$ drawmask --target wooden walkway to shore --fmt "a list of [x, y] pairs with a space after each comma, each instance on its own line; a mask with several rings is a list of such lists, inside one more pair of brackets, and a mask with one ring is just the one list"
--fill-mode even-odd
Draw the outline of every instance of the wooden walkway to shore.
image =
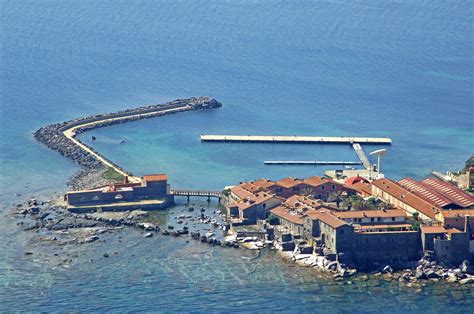
[[332, 137], [310, 136], [264, 136], [248, 135], [244, 136], [238, 135], [201, 135], [200, 139], [203, 142], [233, 142], [266, 143], [293, 143], [298, 144], [305, 143], [303, 144], [330, 143], [347, 143], [354, 144], [352, 143], [371, 144], [383, 144], [390, 145], [393, 141], [389, 138], [356, 137]]

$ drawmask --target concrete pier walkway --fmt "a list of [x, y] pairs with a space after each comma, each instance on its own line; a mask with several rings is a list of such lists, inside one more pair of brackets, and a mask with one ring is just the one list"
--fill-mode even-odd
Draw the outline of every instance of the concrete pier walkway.
[[370, 169], [371, 167], [371, 165], [367, 157], [362, 149], [362, 148], [359, 143], [354, 143], [352, 146], [362, 163], [366, 169]]
[[264, 136], [248, 135], [244, 136], [240, 135], [201, 135], [200, 139], [203, 142], [243, 142], [266, 143], [306, 143], [310, 144], [321, 143], [347, 143], [354, 144], [352, 143], [371, 144], [383, 144], [390, 145], [392, 141], [390, 138], [355, 137], [333, 137], [311, 136]]
[[359, 165], [363, 164], [362, 162], [346, 161], [295, 161], [289, 160], [291, 161], [264, 161], [264, 164], [269, 165]]

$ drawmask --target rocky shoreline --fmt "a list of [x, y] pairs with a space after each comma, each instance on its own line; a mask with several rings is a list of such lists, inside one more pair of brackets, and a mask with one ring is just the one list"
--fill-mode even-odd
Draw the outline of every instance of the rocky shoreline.
[[[175, 113], [192, 110], [207, 109], [217, 108], [223, 105], [211, 97], [195, 97], [186, 99], [178, 99], [167, 103], [140, 107], [112, 113], [101, 114], [84, 117], [60, 123], [52, 124], [41, 128], [34, 133], [34, 138], [41, 143], [73, 161], [82, 167], [84, 171], [81, 172], [70, 180], [70, 186], [75, 189], [79, 189], [85, 186], [85, 179], [92, 174], [92, 179], [88, 180], [99, 186], [102, 180], [98, 180], [107, 169], [105, 165], [92, 154], [83, 149], [64, 135], [63, 131], [76, 127], [75, 134], [79, 134], [89, 130], [110, 125], [123, 123]], [[105, 157], [100, 156], [116, 167], [126, 173], [129, 173]], [[80, 143], [99, 155], [94, 149], [81, 142]], [[77, 127], [88, 123], [94, 123], [83, 127]]]
[[[138, 210], [122, 212], [112, 212], [77, 214], [68, 211], [60, 199], [50, 199], [42, 202], [33, 198], [22, 204], [18, 204], [11, 210], [11, 214], [18, 220], [17, 225], [24, 231], [30, 234], [33, 242], [43, 242], [58, 246], [74, 246], [103, 240], [104, 235], [123, 231], [127, 228], [139, 229], [144, 239], [151, 238], [157, 235], [177, 237], [183, 237], [187, 243], [191, 239], [204, 244], [226, 248], [244, 248], [259, 251], [267, 247], [275, 250], [285, 259], [298, 266], [311, 268], [333, 280], [351, 284], [355, 281], [373, 281], [379, 280], [395, 282], [399, 285], [418, 290], [430, 283], [443, 281], [450, 284], [473, 285], [474, 281], [470, 264], [465, 262], [457, 268], [448, 268], [433, 261], [425, 259], [412, 263], [404, 269], [394, 269], [388, 265], [381, 266], [377, 269], [366, 272], [361, 272], [322, 255], [314, 254], [306, 254], [296, 247], [294, 251], [282, 251], [277, 242], [267, 241], [253, 237], [241, 238], [235, 236], [225, 236], [218, 233], [224, 229], [224, 217], [218, 210], [206, 215], [204, 208], [196, 210], [196, 214], [192, 216], [184, 213], [176, 216], [170, 222], [163, 225], [149, 219], [150, 212]], [[107, 259], [112, 253], [107, 251], [100, 254]], [[204, 227], [199, 232], [195, 227], [200, 225]], [[32, 251], [26, 251], [24, 255], [33, 255]], [[191, 213], [190, 207], [187, 213]]]
[[406, 264], [407, 268], [395, 269], [388, 265], [381, 266], [374, 270], [366, 272], [360, 272], [356, 269], [321, 255], [315, 254], [303, 254], [296, 250], [292, 252], [279, 252], [284, 258], [300, 266], [313, 268], [319, 271], [327, 274], [337, 281], [343, 281], [354, 275], [361, 276], [368, 279], [367, 275], [371, 275], [377, 277], [381, 277], [386, 281], [398, 281], [402, 285], [417, 288], [429, 282], [438, 282], [443, 280], [449, 283], [458, 283], [462, 285], [470, 284], [474, 284], [474, 276], [472, 273], [472, 268], [468, 261], [464, 261], [459, 267], [453, 268], [449, 268], [436, 262], [426, 258]]

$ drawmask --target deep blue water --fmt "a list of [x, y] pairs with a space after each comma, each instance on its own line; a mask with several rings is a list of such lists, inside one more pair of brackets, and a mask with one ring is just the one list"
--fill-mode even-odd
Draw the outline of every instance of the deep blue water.
[[[354, 152], [347, 146], [313, 146], [200, 144], [200, 133], [389, 136], [394, 142], [381, 166], [387, 176], [397, 179], [407, 176], [422, 178], [432, 170], [457, 170], [474, 150], [474, 91], [473, 28], [474, 4], [469, 1], [161, 1], [2, 1], [0, 19], [1, 66], [0, 77], [0, 205], [6, 207], [14, 201], [17, 192], [27, 195], [63, 190], [65, 181], [78, 168], [68, 160], [36, 143], [30, 134], [42, 125], [94, 113], [108, 112], [131, 107], [198, 95], [211, 95], [223, 103], [224, 107], [211, 112], [193, 112], [96, 130], [83, 136], [86, 142], [92, 133], [99, 138], [94, 147], [133, 173], [167, 172], [175, 186], [219, 188], [242, 180], [260, 177], [305, 176], [324, 173], [325, 167], [264, 167], [265, 159], [330, 159], [357, 160]], [[160, 278], [171, 280], [181, 275], [172, 267], [162, 269], [156, 265], [146, 288], [120, 277], [120, 270], [109, 268], [104, 272], [86, 264], [64, 273], [47, 269], [23, 277], [19, 271], [31, 267], [31, 262], [15, 258], [21, 247], [6, 239], [5, 218], [0, 222], [0, 240], [6, 253], [0, 255], [0, 287], [9, 278], [15, 278], [19, 297], [27, 295], [46, 282], [64, 308], [79, 309], [75, 292], [86, 285], [104, 286], [91, 305], [111, 306], [121, 295], [128, 294], [135, 300], [121, 306], [121, 310], [130, 310], [145, 300], [150, 307], [162, 306], [162, 310], [191, 310], [191, 304], [210, 305], [201, 299], [212, 300], [215, 310], [223, 309], [231, 297], [235, 310], [259, 308], [262, 300], [250, 296], [272, 297], [268, 289], [284, 289], [302, 308], [313, 309], [320, 305], [329, 310], [345, 310], [334, 303], [311, 297], [311, 275], [303, 284], [294, 278], [303, 271], [276, 265], [283, 281], [258, 280], [240, 269], [233, 273], [246, 284], [237, 284], [224, 275], [205, 285], [230, 294], [224, 295], [191, 285], [189, 296], [175, 293], [186, 288], [178, 285], [166, 286]], [[392, 295], [389, 289], [376, 289], [367, 300], [356, 294], [354, 301], [363, 305], [380, 304]], [[202, 270], [189, 266], [196, 261], [164, 244], [167, 254], [179, 255], [180, 267], [198, 278]], [[232, 268], [235, 256], [220, 252], [209, 267]], [[54, 309], [54, 301], [46, 297], [32, 300], [28, 308]], [[170, 300], [147, 297], [149, 291], [163, 291], [170, 288]], [[0, 310], [20, 303], [14, 298], [0, 299]], [[137, 260], [139, 267], [149, 267], [150, 259], [161, 261], [160, 255]], [[282, 308], [289, 300], [281, 297], [269, 310]], [[432, 294], [415, 302], [427, 305], [434, 298]], [[450, 298], [437, 307], [440, 311], [453, 302]], [[137, 244], [131, 251], [143, 252], [147, 249]], [[125, 256], [119, 263], [131, 264], [133, 259]], [[272, 271], [265, 271], [263, 276], [270, 278]], [[298, 293], [298, 289], [310, 289], [305, 293]], [[252, 267], [252, 262], [242, 263], [246, 267]], [[126, 144], [116, 144], [126, 138]], [[367, 151], [378, 147], [364, 147]]]

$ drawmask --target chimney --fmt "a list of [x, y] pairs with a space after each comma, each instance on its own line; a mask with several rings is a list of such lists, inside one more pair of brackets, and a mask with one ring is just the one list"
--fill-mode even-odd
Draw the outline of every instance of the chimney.
[[470, 224], [471, 216], [469, 215], [465, 215], [465, 221], [464, 232], [469, 232], [470, 235], [471, 232], [470, 228]]
[[124, 179], [124, 183], [127, 184], [129, 183], [129, 179], [128, 176], [125, 176]]

